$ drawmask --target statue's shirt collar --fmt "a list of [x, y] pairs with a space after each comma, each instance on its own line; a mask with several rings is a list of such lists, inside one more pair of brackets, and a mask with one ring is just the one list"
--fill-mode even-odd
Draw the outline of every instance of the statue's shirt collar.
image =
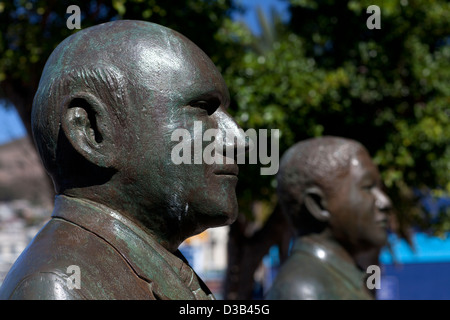
[[88, 200], [73, 198], [65, 196], [56, 196], [55, 207], [52, 217], [66, 220], [83, 228], [87, 231], [93, 233], [107, 242], [122, 256], [138, 276], [148, 282], [156, 298], [181, 300], [190, 299], [214, 299], [213, 295], [202, 281], [195, 273], [179, 251], [174, 254], [168, 251], [163, 247], [149, 234], [142, 229], [135, 223], [121, 214], [103, 205]]

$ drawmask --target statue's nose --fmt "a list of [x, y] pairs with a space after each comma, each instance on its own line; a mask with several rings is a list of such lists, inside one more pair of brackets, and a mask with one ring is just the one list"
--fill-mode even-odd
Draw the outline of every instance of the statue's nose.
[[245, 134], [243, 130], [236, 122], [226, 111], [217, 113], [217, 122], [219, 125], [219, 131], [222, 136], [223, 146], [223, 151], [226, 155], [230, 155], [232, 151], [235, 159], [239, 154], [246, 153], [249, 149], [250, 144], [249, 139]]
[[389, 197], [381, 190], [377, 188], [376, 187], [375, 193], [376, 191], [376, 200], [375, 204], [378, 210], [379, 209], [381, 211], [387, 212], [391, 210], [392, 208], [392, 203]]

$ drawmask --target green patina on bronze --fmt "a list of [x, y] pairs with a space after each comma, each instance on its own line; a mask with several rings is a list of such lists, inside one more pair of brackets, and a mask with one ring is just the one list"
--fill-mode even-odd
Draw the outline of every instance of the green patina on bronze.
[[[171, 151], [176, 142], [170, 140], [174, 129], [185, 128], [193, 135], [194, 121], [201, 121], [203, 129], [235, 130], [238, 139], [244, 139], [233, 119], [228, 115], [229, 93], [221, 75], [208, 57], [196, 45], [179, 33], [159, 25], [146, 22], [125, 20], [107, 23], [79, 31], [62, 42], [47, 61], [33, 105], [33, 135], [43, 162], [54, 183], [58, 195], [52, 218], [18, 260], [5, 280], [0, 293], [0, 298], [73, 299], [79, 298], [98, 299], [191, 299], [211, 298], [208, 289], [186, 264], [177, 249], [183, 240], [208, 228], [232, 223], [237, 217], [237, 202], [235, 193], [237, 164], [172, 164]], [[64, 284], [68, 265], [80, 265], [83, 286], [78, 290], [69, 290]], [[212, 113], [197, 105], [197, 101], [215, 108]]]
[[380, 175], [366, 149], [356, 141], [344, 138], [327, 136], [302, 141], [294, 145], [283, 155], [278, 176], [278, 195], [283, 212], [289, 216], [298, 234], [289, 257], [282, 266], [271, 288], [267, 294], [266, 299], [339, 299], [346, 300], [373, 299], [366, 285], [367, 272], [361, 262], [361, 256], [374, 253], [387, 242], [387, 215], [391, 207], [391, 201], [383, 191]]

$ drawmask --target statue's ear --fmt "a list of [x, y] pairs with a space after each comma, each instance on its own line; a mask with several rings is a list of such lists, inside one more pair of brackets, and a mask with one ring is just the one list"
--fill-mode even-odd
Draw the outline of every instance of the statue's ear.
[[93, 95], [88, 93], [82, 93], [64, 99], [61, 112], [61, 123], [62, 129], [66, 137], [74, 149], [86, 159], [97, 166], [108, 168], [112, 167], [117, 156], [114, 146], [113, 135], [114, 126], [111, 122], [111, 118], [105, 105]]
[[324, 222], [328, 222], [330, 218], [330, 214], [327, 208], [327, 202], [324, 194], [321, 188], [314, 186], [315, 187], [310, 187], [305, 190], [304, 201], [305, 206], [312, 216], [316, 218], [319, 221]]

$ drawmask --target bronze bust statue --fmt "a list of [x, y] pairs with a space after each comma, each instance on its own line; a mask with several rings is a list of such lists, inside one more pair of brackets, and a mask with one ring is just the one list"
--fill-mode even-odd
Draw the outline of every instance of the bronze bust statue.
[[[195, 121], [201, 121], [203, 129], [234, 130], [238, 139], [245, 140], [241, 130], [226, 111], [229, 104], [229, 93], [222, 76], [204, 52], [180, 33], [156, 24], [140, 21], [121, 20], [103, 24], [82, 30], [64, 40], [47, 60], [33, 104], [32, 119], [33, 135], [45, 168], [53, 180], [57, 195], [52, 218], [27, 247], [10, 270], [0, 291], [0, 299], [213, 299], [211, 292], [182, 257], [177, 248], [185, 239], [206, 229], [232, 223], [237, 218], [237, 201], [235, 191], [237, 180], [237, 164], [174, 164], [171, 160], [171, 149], [177, 142], [171, 141], [171, 133], [179, 127], [193, 133]], [[69, 285], [73, 275], [78, 270], [78, 286]]]
[[383, 191], [379, 172], [363, 145], [353, 140], [337, 137], [326, 136], [308, 139], [295, 144], [283, 155], [277, 177], [278, 183], [277, 190], [282, 211], [289, 216], [298, 234], [289, 257], [281, 267], [277, 276], [266, 296], [267, 299], [327, 299], [331, 300], [346, 299], [373, 299], [367, 288], [365, 280], [367, 273], [356, 265], [358, 255], [383, 246], [387, 239], [387, 215], [392, 203]]

